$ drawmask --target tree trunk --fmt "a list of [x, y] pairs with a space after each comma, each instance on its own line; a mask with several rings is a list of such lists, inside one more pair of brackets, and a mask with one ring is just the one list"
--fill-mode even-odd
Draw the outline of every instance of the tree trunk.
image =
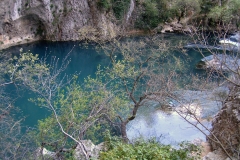
[[127, 121], [123, 122], [121, 124], [121, 134], [124, 142], [127, 143], [128, 141], [126, 130], [126, 127]]

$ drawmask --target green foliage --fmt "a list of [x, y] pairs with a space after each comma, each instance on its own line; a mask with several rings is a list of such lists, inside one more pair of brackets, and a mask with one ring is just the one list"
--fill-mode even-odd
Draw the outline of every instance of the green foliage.
[[172, 9], [170, 9], [168, 5], [169, 5], [167, 1], [149, 0], [145, 0], [143, 1], [138, 1], [139, 8], [143, 8], [139, 19], [136, 21], [135, 26], [136, 28], [145, 29], [152, 29], [158, 26], [159, 23], [162, 23], [167, 21], [175, 16], [175, 13], [173, 13]]
[[208, 13], [208, 18], [212, 19], [215, 22], [228, 22], [240, 15], [240, 1], [238, 0], [231, 0], [229, 1], [224, 3], [220, 6], [216, 5], [215, 7], [211, 8], [209, 14]]
[[181, 143], [179, 149], [176, 149], [170, 146], [171, 145], [166, 145], [160, 144], [154, 140], [155, 139], [146, 141], [142, 139], [136, 140], [133, 144], [129, 144], [123, 143], [121, 139], [119, 139], [116, 137], [111, 137], [107, 133], [107, 137], [105, 142], [107, 146], [108, 150], [100, 153], [100, 160], [117, 160], [115, 159], [122, 160], [130, 159], [133, 160], [163, 160], [161, 159], [168, 160], [187, 160], [185, 159], [191, 160], [200, 159], [200, 153], [201, 149], [197, 146], [193, 144], [187, 143], [185, 142]]
[[118, 20], [121, 20], [127, 12], [130, 4], [130, 0], [98, 0], [97, 2], [97, 6], [101, 9], [109, 11], [111, 8], [115, 16]]
[[137, 21], [135, 25], [137, 28], [146, 29], [152, 29], [158, 26], [159, 23], [163, 23], [170, 20], [170, 21], [175, 18], [178, 18], [179, 20], [184, 17], [188, 16], [192, 16], [193, 13], [197, 14], [200, 12], [201, 8], [201, 0], [171, 0], [167, 1], [165, 0], [161, 1], [155, 0], [146, 0], [142, 1], [138, 1], [137, 3], [139, 7], [139, 8], [143, 8], [142, 11], [140, 18]]
[[217, 7], [215, 7], [211, 9], [209, 15], [208, 13], [208, 17], [212, 19], [216, 22], [221, 21], [226, 21], [226, 22], [231, 20], [232, 16], [231, 12], [230, 10], [225, 8], [226, 7], [215, 6]]
[[97, 4], [99, 8], [103, 8], [105, 10], [109, 10], [110, 9], [112, 4], [111, 5], [111, 0], [98, 0]]
[[145, 11], [143, 15], [141, 16], [143, 16], [143, 20], [151, 27], [149, 28], [154, 28], [158, 26], [159, 20], [159, 16], [158, 18], [159, 12], [157, 7], [157, 3], [153, 1], [149, 0], [144, 3]]
[[27, 84], [36, 85], [36, 78], [40, 75], [49, 75], [49, 69], [47, 65], [45, 64], [39, 63], [39, 59], [37, 54], [35, 55], [31, 54], [33, 53], [27, 52], [23, 53], [21, 52], [19, 57], [16, 57], [16, 56], [9, 60], [9, 63], [5, 71], [9, 76], [10, 80], [14, 82], [15, 83], [24, 83], [24, 85], [29, 85]]
[[174, 18], [175, 15], [174, 14], [170, 8], [169, 10], [169, 1], [165, 0], [160, 0], [162, 1], [156, 1], [158, 5], [159, 15], [160, 18], [159, 21], [161, 23], [168, 21]]
[[115, 17], [120, 20], [121, 19], [123, 18], [125, 14], [128, 10], [130, 4], [130, 0], [112, 0], [112, 7]]
[[184, 17], [189, 16], [194, 12], [196, 14], [198, 14], [201, 10], [201, 0], [175, 0], [177, 1], [172, 1], [172, 4], [170, 8], [168, 8], [172, 11], [171, 12], [175, 14], [175, 15], [179, 20]]
[[143, 29], [149, 29], [157, 27], [160, 21], [161, 21], [160, 14], [157, 1], [153, 0], [146, 0], [141, 4], [143, 8], [144, 8], [142, 13], [140, 19], [136, 22], [135, 27]]
[[213, 2], [208, 0], [202, 0], [201, 7], [201, 12], [199, 13], [205, 14], [209, 13], [211, 9], [212, 7], [213, 9]]
[[[102, 140], [103, 132], [107, 129], [112, 130], [108, 120], [115, 121], [116, 119], [116, 115], [119, 111], [118, 110], [127, 102], [121, 93], [112, 93], [111, 90], [108, 90], [100, 77], [104, 76], [102, 71], [97, 71], [95, 79], [88, 77], [86, 78], [83, 85], [80, 85], [75, 81], [63, 90], [59, 90], [57, 97], [54, 103], [54, 107], [58, 112], [58, 118], [64, 130], [70, 133], [75, 133], [71, 135], [77, 139], [80, 137], [83, 138], [91, 139], [95, 144]], [[40, 133], [38, 135], [40, 142], [46, 142], [50, 144], [55, 144], [57, 140], [57, 146], [62, 146], [69, 147], [73, 146], [75, 142], [67, 137], [62, 133], [55, 116], [53, 113], [53, 115], [43, 120], [40, 120], [38, 125]], [[38, 98], [35, 102], [42, 106], [47, 105], [45, 100]], [[51, 147], [50, 150], [58, 150], [55, 148], [53, 148], [49, 145]], [[106, 120], [104, 116], [109, 117]]]
[[229, 3], [229, 9], [231, 10], [232, 14], [240, 16], [240, 1], [238, 0], [231, 0]]

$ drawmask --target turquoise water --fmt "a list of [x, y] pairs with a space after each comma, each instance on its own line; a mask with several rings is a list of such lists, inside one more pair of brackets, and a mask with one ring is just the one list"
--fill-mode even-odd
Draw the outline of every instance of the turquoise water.
[[[65, 72], [68, 74], [80, 73], [79, 80], [80, 82], [89, 75], [93, 76], [96, 70], [98, 65], [105, 66], [109, 65], [109, 57], [100, 52], [96, 52], [94, 48], [94, 44], [88, 45], [87, 44], [87, 48], [82, 46], [82, 43], [77, 41], [73, 42], [72, 41], [66, 42], [55, 42], [42, 41], [33, 43], [19, 46], [12, 47], [4, 51], [15, 54], [19, 54], [20, 48], [23, 48], [23, 52], [30, 50], [32, 53], [37, 54], [41, 57], [46, 55], [50, 58], [51, 56], [55, 56], [61, 60], [70, 52], [69, 57], [71, 61]], [[33, 103], [27, 100], [35, 96], [33, 94], [25, 91], [20, 91], [18, 95], [21, 96], [16, 102], [15, 105], [19, 107], [22, 111], [22, 115], [26, 117], [22, 124], [29, 127], [34, 127], [37, 125], [37, 121], [46, 117], [51, 113], [45, 108], [41, 108], [37, 106]], [[196, 64], [202, 57], [198, 52], [193, 49], [185, 49], [184, 54], [175, 50], [170, 53], [181, 59], [185, 68], [184, 72], [179, 71], [178, 70], [179, 74], [184, 74], [190, 75], [191, 73], [196, 74], [204, 75], [205, 72], [200, 70], [196, 70], [195, 67]], [[130, 137], [134, 137], [135, 134], [140, 132], [139, 126], [145, 126], [141, 128], [146, 131], [150, 131], [149, 126], [155, 130], [151, 131], [153, 136], [157, 136], [162, 134], [160, 130], [164, 131], [169, 130], [169, 125], [163, 125], [163, 121], [161, 121], [161, 118], [154, 118], [154, 122], [146, 128], [146, 123], [152, 123], [148, 121], [140, 122], [140, 118], [136, 118], [136, 121], [134, 121], [129, 125], [133, 125], [137, 128], [135, 131], [131, 130], [128, 131]], [[183, 121], [179, 120], [179, 117], [171, 117], [167, 116], [170, 117], [164, 120], [168, 123], [172, 119], [174, 124], [178, 125], [182, 125], [189, 128]], [[177, 35], [171, 34], [164, 37], [170, 40], [175, 41], [179, 41], [187, 37], [183, 35]], [[175, 62], [173, 59], [170, 66], [163, 66], [168, 68], [175, 67]], [[194, 131], [195, 137], [204, 137], [201, 135], [195, 129]], [[150, 120], [153, 114], [149, 113], [147, 116]], [[155, 127], [161, 125], [162, 127], [158, 129]], [[138, 116], [139, 117], [143, 116], [140, 112]], [[156, 123], [156, 120], [162, 122], [160, 123]], [[146, 112], [144, 111], [144, 115], [146, 118]], [[150, 109], [149, 112], [155, 112]], [[186, 132], [191, 133], [191, 130]], [[175, 139], [179, 139], [177, 136]], [[144, 134], [149, 134], [148, 132]], [[156, 116], [159, 117], [159, 115]]]
[[[68, 57], [71, 61], [66, 70], [65, 69], [65, 73], [69, 75], [79, 73], [79, 82], [83, 81], [85, 77], [89, 75], [93, 76], [96, 71], [98, 65], [102, 65], [105, 66], [109, 64], [109, 59], [105, 55], [95, 51], [90, 44], [87, 49], [84, 47], [80, 46], [80, 42], [54, 42], [40, 41], [42, 42], [37, 42], [29, 44], [18, 46], [12, 47], [5, 51], [11, 53], [15, 55], [19, 54], [19, 50], [22, 48], [24, 52], [30, 51], [31, 53], [38, 54], [40, 58], [47, 55], [49, 60], [51, 56], [55, 56], [61, 60], [70, 52], [69, 57]], [[16, 102], [15, 105], [19, 107], [22, 112], [19, 117], [24, 116], [26, 117], [22, 124], [30, 127], [34, 127], [39, 119], [43, 119], [51, 113], [45, 108], [41, 108], [37, 106], [32, 102], [29, 102], [28, 99], [34, 97], [34, 94], [27, 91], [21, 91], [16, 92], [12, 93], [12, 97], [16, 98], [19, 97]]]

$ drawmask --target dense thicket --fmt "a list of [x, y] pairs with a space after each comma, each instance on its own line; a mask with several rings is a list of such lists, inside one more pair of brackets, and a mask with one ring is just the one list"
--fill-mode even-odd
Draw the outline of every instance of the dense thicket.
[[[186, 18], [191, 21], [198, 22], [204, 21], [208, 26], [216, 26], [219, 24], [227, 23], [231, 22], [238, 27], [240, 24], [239, 18], [240, 14], [240, 1], [236, 0], [211, 0], [213, 1], [205, 0], [160, 0], [162, 1], [156, 0], [136, 0], [135, 3], [136, 8], [135, 11], [136, 18], [135, 27], [142, 29], [151, 29], [157, 27], [160, 23], [170, 22], [175, 19], [179, 22]], [[117, 19], [122, 19], [128, 10], [130, 4], [130, 0], [122, 0], [118, 1], [114, 0], [99, 0], [98, 3], [99, 8], [108, 11], [112, 10]], [[185, 20], [181, 22], [186, 22]]]

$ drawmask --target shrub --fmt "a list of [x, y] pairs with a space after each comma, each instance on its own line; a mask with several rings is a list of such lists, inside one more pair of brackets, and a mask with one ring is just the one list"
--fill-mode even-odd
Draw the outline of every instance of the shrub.
[[126, 13], [128, 9], [130, 4], [130, 0], [112, 0], [112, 7], [114, 14], [117, 19], [121, 19], [123, 18], [125, 13]]
[[240, 1], [238, 0], [231, 0], [227, 2], [229, 3], [222, 4], [221, 6], [216, 6], [211, 8], [209, 14], [208, 13], [208, 18], [209, 18], [216, 22], [228, 22], [235, 18], [239, 19], [238, 18], [238, 17], [240, 14]]
[[124, 143], [119, 139], [115, 137], [111, 137], [107, 139], [106, 138], [106, 142], [108, 149], [106, 152], [101, 152], [100, 155], [100, 160], [114, 160], [116, 159], [121, 160], [125, 159], [138, 160], [157, 160], [161, 159], [170, 160], [192, 160], [200, 158], [200, 148], [196, 145], [184, 142], [180, 144], [179, 149], [176, 149], [169, 145], [166, 145], [160, 144], [154, 140], [150, 140], [146, 141], [142, 139], [140, 139], [136, 141], [132, 144], [128, 144]]
[[201, 10], [201, 4], [202, 4], [201, 0], [177, 0], [172, 3], [171, 7], [169, 7], [169, 8], [174, 15], [175, 13], [175, 15], [178, 19], [180, 22], [180, 19], [184, 17], [189, 16], [194, 13], [196, 16]]
[[149, 29], [157, 27], [161, 19], [160, 19], [159, 15], [159, 11], [157, 2], [154, 0], [148, 0], [146, 1], [142, 4], [144, 9], [143, 10], [143, 14], [142, 12], [141, 17], [136, 23], [136, 27], [138, 28]]
[[98, 7], [101, 9], [107, 10], [111, 8], [111, 1], [109, 0], [99, 0], [97, 3]]

